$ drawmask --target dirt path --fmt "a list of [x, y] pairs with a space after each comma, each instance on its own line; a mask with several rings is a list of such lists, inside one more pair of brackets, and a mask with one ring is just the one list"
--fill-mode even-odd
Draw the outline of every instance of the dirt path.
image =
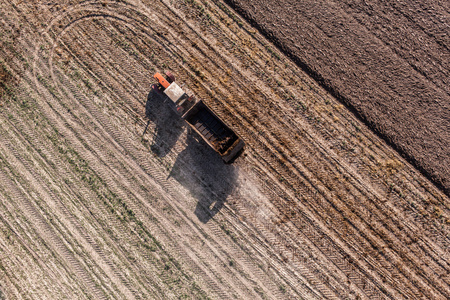
[[[57, 4], [2, 2], [0, 12], [4, 23], [2, 52], [9, 80], [13, 93], [4, 93], [0, 118], [0, 292], [8, 298], [58, 298], [177, 299], [181, 298], [244, 299], [389, 299], [413, 298], [444, 299], [449, 297], [449, 199], [399, 156], [317, 84], [219, 1], [122, 1], [68, 1]], [[248, 147], [234, 165], [225, 165], [218, 156], [185, 127], [151, 88], [153, 72], [169, 69], [243, 138]]]

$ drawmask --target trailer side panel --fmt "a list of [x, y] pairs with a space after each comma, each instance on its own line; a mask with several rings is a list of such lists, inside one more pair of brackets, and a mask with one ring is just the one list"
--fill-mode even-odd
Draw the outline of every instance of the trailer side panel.
[[185, 120], [217, 151], [221, 154], [224, 154], [228, 149], [238, 138], [227, 126], [210, 111], [208, 107], [201, 102], [199, 102], [194, 109], [193, 113], [188, 114]]

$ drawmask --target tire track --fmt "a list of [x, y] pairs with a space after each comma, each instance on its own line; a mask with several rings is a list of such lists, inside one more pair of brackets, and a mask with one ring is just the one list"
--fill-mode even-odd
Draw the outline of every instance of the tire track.
[[240, 76], [236, 77], [239, 78], [239, 77]]
[[[106, 122], [102, 125], [104, 125], [108, 131], [109, 132], [117, 132], [111, 129], [113, 129], [113, 128], [107, 125], [106, 120], [101, 120], [101, 118], [97, 113], [96, 117], [100, 119], [100, 122]], [[118, 139], [121, 144], [121, 145], [125, 145], [126, 148], [127, 144], [126, 141], [122, 139], [121, 141], [120, 136], [116, 136], [115, 138], [117, 141]], [[222, 293], [222, 296], [224, 296], [226, 295]], [[219, 291], [219, 295], [221, 294]], [[84, 103], [85, 105], [87, 104], [85, 103]], [[92, 108], [91, 109], [92, 111]], [[95, 113], [94, 114], [95, 116]]]
[[[420, 276], [438, 275], [435, 270], [446, 270], [448, 258], [441, 258], [445, 251], [442, 247], [432, 243], [423, 237], [413, 243], [419, 247], [402, 247], [401, 251], [415, 249], [413, 256], [395, 251], [393, 256], [387, 253], [383, 259], [368, 255], [364, 263], [357, 263], [361, 270], [351, 270], [359, 256], [358, 251], [373, 242], [380, 243], [379, 237], [369, 239], [360, 231], [374, 224], [381, 224], [381, 229], [370, 229], [370, 234], [377, 234], [386, 230], [393, 232], [388, 240], [395, 240], [394, 246], [414, 238], [415, 227], [405, 221], [399, 225], [395, 221], [398, 216], [402, 216], [401, 205], [408, 204], [407, 200], [399, 199], [398, 207], [388, 203], [388, 208], [383, 208], [382, 195], [378, 194], [373, 186], [367, 186], [367, 182], [359, 177], [361, 173], [353, 171], [351, 164], [345, 164], [341, 154], [333, 157], [333, 152], [326, 150], [328, 142], [318, 142], [308, 133], [316, 129], [309, 128], [302, 133], [301, 139], [309, 144], [301, 148], [289, 147], [297, 142], [282, 144], [283, 133], [266, 126], [271, 122], [294, 131], [301, 130], [298, 119], [291, 119], [290, 114], [281, 113], [286, 107], [281, 103], [277, 103], [282, 97], [282, 91], [278, 92], [270, 87], [259, 87], [263, 79], [251, 80], [251, 88], [247, 89], [240, 88], [230, 93], [234, 96], [249, 95], [252, 103], [246, 104], [242, 98], [236, 97], [227, 106], [225, 95], [230, 92], [215, 77], [211, 82], [199, 79], [191, 63], [178, 67], [190, 82], [199, 83], [203, 81], [203, 85], [194, 88], [198, 91], [202, 89], [210, 93], [199, 93], [210, 104], [211, 89], [218, 93], [218, 102], [212, 104], [215, 111], [219, 111], [222, 118], [235, 123], [243, 120], [246, 128], [239, 131], [251, 145], [250, 155], [245, 160], [263, 171], [263, 178], [267, 178], [269, 187], [278, 186], [274, 198], [281, 203], [272, 202], [281, 216], [289, 216], [288, 221], [266, 229], [264, 223], [251, 222], [247, 228], [238, 223], [241, 215], [251, 215], [245, 206], [237, 205], [235, 211], [226, 204], [220, 214], [207, 225], [207, 229], [199, 227], [191, 215], [183, 211], [188, 204], [180, 206], [176, 199], [180, 198], [178, 189], [174, 190], [174, 183], [164, 178], [167, 173], [162, 164], [172, 164], [186, 143], [179, 141], [167, 157], [157, 161], [149, 155], [144, 155], [141, 145], [137, 145], [132, 138], [125, 138], [124, 131], [115, 124], [84, 95], [84, 89], [78, 89], [68, 77], [62, 81], [63, 74], [53, 70], [55, 43], [50, 48], [49, 68], [52, 72], [51, 79], [56, 87], [60, 85], [71, 87], [60, 90], [61, 96], [65, 93], [70, 93], [70, 100], [52, 99], [50, 94], [40, 89], [40, 94], [50, 96], [49, 106], [39, 105], [49, 119], [56, 117], [60, 120], [52, 123], [55, 129], [62, 125], [68, 129], [61, 134], [69, 141], [75, 142], [77, 151], [88, 151], [94, 154], [83, 154], [84, 158], [95, 164], [93, 168], [100, 178], [106, 178], [105, 184], [111, 187], [127, 204], [133, 212], [142, 210], [145, 197], [150, 191], [130, 186], [135, 182], [145, 183], [144, 179], [153, 178], [153, 187], [162, 186], [161, 194], [172, 190], [171, 196], [163, 203], [175, 204], [186, 223], [197, 228], [196, 233], [201, 236], [206, 233], [214, 238], [210, 243], [208, 253], [214, 253], [216, 261], [226, 263], [229, 256], [240, 252], [238, 243], [226, 246], [231, 250], [228, 255], [221, 258], [220, 243], [229, 240], [220, 228], [219, 220], [224, 221], [243, 237], [248, 233], [255, 234], [251, 248], [259, 254], [260, 260], [271, 256], [271, 269], [300, 296], [307, 298], [311, 295], [342, 298], [349, 289], [361, 292], [362, 296], [369, 297], [380, 293], [385, 286], [392, 285], [392, 281], [384, 284], [377, 274], [400, 272], [393, 264], [398, 254], [401, 259], [410, 259], [414, 260], [430, 253], [432, 257], [425, 264], [430, 267], [431, 271], [422, 266], [417, 269], [427, 271]], [[90, 48], [96, 48], [104, 42], [109, 34], [124, 35], [121, 23], [130, 22], [126, 27], [130, 32], [136, 32], [138, 38], [143, 38], [142, 44], [134, 47], [134, 39], [128, 36], [124, 40], [130, 42], [133, 50], [137, 50], [145, 58], [144, 49], [151, 47], [150, 38], [151, 34], [156, 34], [152, 43], [159, 43], [168, 54], [178, 63], [188, 56], [205, 57], [214, 64], [202, 66], [201, 70], [206, 78], [214, 78], [213, 74], [219, 72], [226, 73], [228, 68], [245, 78], [252, 78], [252, 72], [244, 70], [242, 66], [233, 64], [232, 58], [245, 59], [245, 50], [240, 50], [236, 53], [225, 52], [212, 55], [221, 47], [210, 47], [213, 42], [196, 35], [195, 31], [200, 32], [197, 27], [189, 25], [182, 15], [173, 11], [157, 19], [150, 29], [142, 29], [144, 21], [136, 21], [133, 10], [140, 5], [130, 6], [108, 2], [111, 8], [104, 9], [93, 2], [71, 7], [68, 12], [56, 17], [54, 22], [48, 27], [48, 40], [58, 41], [58, 35], [64, 33], [67, 47], [63, 51], [71, 51], [73, 58], [81, 57], [76, 63], [83, 65], [82, 56], [72, 51], [72, 44], [67, 43], [69, 36], [74, 37], [73, 31], [88, 34], [100, 28], [107, 33], [98, 42], [94, 39], [101, 36], [93, 34], [80, 39]], [[91, 72], [87, 63], [83, 68], [90, 78], [96, 78], [115, 99], [130, 99], [131, 101], [115, 106], [132, 116], [142, 129], [146, 123], [138, 109], [143, 106], [136, 97], [130, 97], [130, 91], [134, 88], [138, 93], [145, 94], [145, 88], [135, 74], [143, 73], [146, 66], [154, 65], [150, 60], [143, 61], [141, 65], [134, 63], [134, 58], [130, 59], [126, 51], [119, 47], [115, 53], [121, 63], [130, 63], [130, 69], [123, 73], [117, 65], [107, 64], [106, 52], [94, 53], [95, 69]], [[358, 223], [357, 229], [352, 229], [358, 236], [346, 241], [335, 235], [346, 230], [341, 224], [325, 235], [331, 240], [338, 240], [338, 246], [331, 247], [323, 244], [324, 237], [319, 235], [331, 225], [324, 225], [326, 215], [319, 210], [328, 207], [334, 208], [353, 209], [344, 199], [329, 199], [323, 196], [328, 192], [329, 184], [323, 174], [315, 174], [316, 171], [325, 172], [331, 170], [331, 174], [351, 174], [349, 184], [338, 184], [336, 190], [350, 189], [346, 194], [349, 199], [362, 198], [362, 209], [356, 212], [362, 223]], [[237, 264], [240, 268], [244, 265], [245, 274], [232, 273], [238, 278], [230, 280], [228, 287], [234, 286], [241, 290], [240, 296], [257, 296], [252, 290], [251, 280], [258, 280], [258, 286], [264, 285], [266, 294], [279, 297], [280, 293], [269, 278], [269, 271], [263, 271], [257, 275], [253, 274], [255, 258], [246, 258]], [[217, 285], [224, 269], [205, 270], [206, 264], [197, 264], [196, 259], [204, 256], [192, 247], [181, 242], [170, 251], [180, 251], [174, 257], [181, 257], [195, 274], [208, 279], [206, 286], [211, 285], [213, 293], [222, 297], [232, 296], [229, 292], [221, 293], [224, 288]], [[288, 230], [295, 232], [306, 232], [302, 238], [315, 248], [316, 257], [326, 257], [325, 261], [336, 261], [335, 266], [327, 266], [326, 262], [316, 264], [307, 262], [302, 264], [299, 256], [296, 266], [286, 266], [283, 260], [289, 245], [293, 245], [304, 249], [295, 239], [295, 233], [283, 233]], [[100, 128], [99, 132], [89, 133], [83, 129], [83, 120], [66, 121], [64, 115], [57, 112], [64, 109], [65, 102], [73, 104], [80, 101], [80, 110]], [[145, 224], [165, 240], [170, 240], [170, 230], [163, 228], [171, 222], [153, 224], [154, 214], [146, 211], [139, 214], [140, 219], [145, 220]], [[175, 21], [180, 31], [190, 32], [188, 37], [178, 43], [174, 42], [177, 33], [161, 36], [157, 34], [166, 29], [165, 24], [166, 20]], [[318, 159], [324, 165], [316, 169], [302, 156], [319, 151]], [[103, 141], [114, 145], [115, 160], [111, 161], [102, 149]], [[256, 102], [264, 108], [261, 113], [266, 116], [255, 122], [251, 118]], [[300, 191], [297, 186], [304, 186], [308, 181], [312, 182], [302, 197], [291, 192], [287, 197], [283, 189]], [[301, 211], [307, 209], [307, 216], [314, 216], [312, 221], [297, 220], [302, 217], [290, 216], [291, 211]], [[393, 289], [409, 288], [411, 281], [410, 277], [400, 280]], [[370, 160], [374, 166], [381, 152], [385, 155], [388, 151], [376, 146], [373, 152], [375, 159]], [[123, 161], [141, 170], [135, 174], [121, 165]], [[379, 266], [380, 262], [386, 265], [366, 274], [358, 273], [372, 266]], [[299, 207], [297, 201], [306, 202], [310, 196], [317, 198], [317, 203], [304, 203], [305, 207]], [[347, 277], [359, 288], [351, 287], [338, 281]], [[86, 22], [96, 18], [103, 20], [117, 20], [105, 22], [100, 21], [94, 25], [85, 26]], [[362, 219], [368, 214], [374, 212], [377, 216], [377, 222]], [[108, 216], [114, 228], [123, 228], [116, 218]], [[283, 157], [293, 157], [292, 165], [283, 166]], [[256, 233], [271, 237], [269, 243], [258, 239]], [[348, 136], [352, 133], [340, 124], [339, 132], [343, 132]], [[155, 12], [169, 9], [158, 4], [154, 6]], [[288, 81], [277, 75], [276, 79], [286, 86]], [[46, 71], [43, 65], [36, 74], [44, 76]], [[195, 41], [199, 47], [188, 48], [189, 41]], [[264, 55], [258, 58], [259, 66], [264, 65]], [[414, 183], [417, 192], [422, 193], [422, 187]], [[231, 195], [229, 199], [239, 204], [239, 199]], [[429, 282], [433, 285], [440, 281], [432, 277]], [[253, 89], [261, 88], [263, 92], [255, 95]], [[304, 275], [300, 286], [294, 281]], [[342, 270], [336, 275], [330, 273], [337, 268]], [[83, 190], [81, 194], [91, 195], [90, 190]], [[211, 189], [208, 193], [214, 198], [218, 198]], [[256, 137], [253, 132], [262, 131], [261, 136]], [[136, 181], [133, 177], [137, 174], [143, 178]], [[165, 213], [160, 213], [157, 219], [165, 218]], [[333, 212], [333, 216], [341, 218], [339, 212]], [[160, 283], [158, 290], [164, 290], [164, 285]], [[324, 194], [314, 195], [315, 189]], [[232, 31], [226, 30], [226, 34], [229, 38]], [[449, 286], [441, 285], [441, 290], [445, 290]], [[242, 85], [244, 81], [237, 80], [237, 85]], [[370, 203], [372, 197], [376, 199], [375, 204]], [[102, 65], [107, 66], [108, 70], [102, 70]], [[278, 97], [274, 102], [273, 91]], [[73, 224], [78, 232], [84, 232]], [[406, 228], [406, 234], [401, 232], [402, 228]], [[86, 241], [90, 236], [81, 236]], [[262, 95], [262, 99], [256, 99], [257, 95]], [[235, 117], [230, 117], [230, 113], [236, 113]], [[116, 79], [110, 76], [118, 73]], [[128, 282], [121, 280], [125, 287]], [[391, 290], [392, 295], [400, 296]], [[342, 257], [344, 262], [337, 263]], [[147, 6], [144, 14], [150, 10]], [[88, 148], [85, 144], [93, 143]], [[349, 259], [348, 253], [354, 256]], [[98, 117], [104, 117], [99, 122]], [[285, 178], [282, 183], [279, 178]], [[259, 274], [264, 274], [263, 280]], [[41, 50], [44, 55], [48, 52]], [[100, 249], [97, 253], [102, 256]], [[171, 278], [167, 276], [163, 281]], [[208, 90], [209, 84], [213, 87]], [[313, 186], [319, 185], [318, 189]]]
[[[10, 178], [6, 177], [3, 173], [0, 173], [0, 177], [3, 182], [13, 194], [16, 200], [20, 202], [26, 213], [29, 219], [33, 220], [37, 224], [36, 228], [40, 236], [47, 244], [54, 245], [56, 253], [66, 261], [75, 272], [82, 280], [89, 293], [100, 299], [106, 299], [103, 291], [98, 288], [96, 284], [88, 274], [85, 269], [71, 251], [66, 246], [59, 236], [47, 222], [30, 200], [30, 196], [23, 193]], [[32, 175], [28, 173], [26, 164], [21, 166], [20, 159], [20, 155], [14, 148], [10, 148], [9, 142], [2, 137], [2, 148], [4, 153], [9, 152], [13, 155], [9, 156], [10, 163], [13, 163], [16, 168], [27, 175], [27, 178], [36, 185]]]

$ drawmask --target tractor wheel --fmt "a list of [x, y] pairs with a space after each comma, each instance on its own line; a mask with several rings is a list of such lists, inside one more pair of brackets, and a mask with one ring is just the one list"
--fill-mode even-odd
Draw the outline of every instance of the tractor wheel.
[[151, 86], [154, 91], [159, 94], [162, 94], [161, 87], [160, 88], [159, 84], [154, 84]]
[[171, 83], [175, 81], [175, 77], [170, 71], [166, 71], [165, 73], [167, 78], [167, 80], [170, 84]]

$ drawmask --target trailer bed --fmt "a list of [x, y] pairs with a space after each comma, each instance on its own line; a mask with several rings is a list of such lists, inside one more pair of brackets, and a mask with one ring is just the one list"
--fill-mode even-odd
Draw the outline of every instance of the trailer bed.
[[186, 121], [196, 131], [216, 150], [221, 154], [225, 153], [228, 149], [238, 138], [227, 126], [210, 111], [208, 107], [201, 102], [200, 102], [184, 117]]

